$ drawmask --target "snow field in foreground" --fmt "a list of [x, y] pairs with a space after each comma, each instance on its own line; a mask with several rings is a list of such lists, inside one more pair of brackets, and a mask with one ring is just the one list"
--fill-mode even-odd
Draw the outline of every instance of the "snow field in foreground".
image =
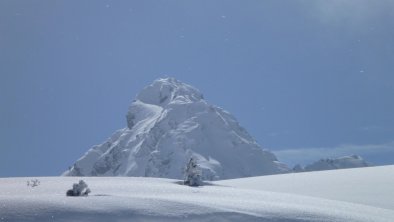
[[217, 184], [246, 189], [251, 189], [276, 192], [296, 194], [321, 198], [344, 201], [394, 210], [394, 165], [389, 166], [371, 167], [314, 172], [302, 173], [296, 173], [281, 175], [277, 175], [217, 181]]
[[[290, 174], [274, 176], [249, 178], [216, 182], [212, 185], [206, 185], [202, 187], [190, 187], [181, 185], [175, 180], [155, 178], [127, 177], [87, 177], [83, 178], [93, 192], [87, 197], [66, 197], [65, 192], [81, 178], [73, 177], [50, 177], [38, 178], [42, 183], [34, 188], [26, 186], [26, 181], [33, 178], [8, 178], [0, 179], [0, 221], [274, 221], [278, 222], [307, 221], [333, 221], [390, 222], [394, 221], [394, 209], [374, 207], [368, 204], [366, 199], [363, 204], [353, 203], [292, 194], [297, 192], [286, 190], [282, 184], [277, 184], [284, 189], [280, 192], [266, 191], [262, 188], [256, 189], [256, 187], [264, 187], [263, 180], [275, 177], [290, 188], [294, 178]], [[364, 177], [368, 179], [372, 173], [387, 171], [394, 169], [390, 166], [377, 168], [371, 171], [372, 168], [365, 168]], [[361, 189], [373, 190], [377, 188], [379, 181], [375, 181], [365, 186]], [[331, 183], [318, 184], [322, 192], [327, 192]], [[331, 172], [338, 175], [338, 180], [346, 180], [341, 170]], [[299, 174], [304, 175], [311, 174], [314, 181], [320, 172]], [[346, 193], [337, 185], [333, 187], [339, 193]], [[380, 192], [384, 192], [389, 185], [380, 187]], [[329, 192], [330, 199], [335, 199]], [[305, 183], [305, 191], [309, 183]], [[392, 192], [386, 196], [393, 196]], [[321, 177], [325, 177], [324, 172]], [[391, 179], [391, 188], [393, 184]]]

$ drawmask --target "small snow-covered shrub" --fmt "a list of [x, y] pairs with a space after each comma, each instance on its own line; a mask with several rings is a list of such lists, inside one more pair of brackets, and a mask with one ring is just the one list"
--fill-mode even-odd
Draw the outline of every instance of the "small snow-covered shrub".
[[184, 183], [185, 185], [194, 186], [199, 186], [203, 184], [202, 181], [202, 171], [197, 163], [197, 161], [192, 157], [189, 161], [186, 167], [185, 172], [185, 178]]
[[27, 181], [27, 186], [35, 187], [39, 185], [40, 185], [40, 181], [37, 179], [33, 179], [29, 181]]
[[73, 188], [67, 191], [66, 195], [69, 196], [87, 196], [91, 191], [88, 187], [88, 185], [82, 180], [80, 180], [79, 183], [75, 183], [73, 184]]

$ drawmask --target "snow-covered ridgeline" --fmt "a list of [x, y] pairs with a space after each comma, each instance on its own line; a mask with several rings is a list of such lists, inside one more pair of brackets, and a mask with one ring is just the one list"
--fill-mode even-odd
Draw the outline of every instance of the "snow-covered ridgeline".
[[372, 166], [371, 164], [367, 162], [361, 157], [357, 155], [350, 155], [352, 156], [347, 156], [336, 158], [331, 158], [321, 159], [317, 161], [307, 165], [304, 167], [298, 164], [293, 169], [294, 172], [321, 171], [326, 170], [340, 169], [355, 168]]

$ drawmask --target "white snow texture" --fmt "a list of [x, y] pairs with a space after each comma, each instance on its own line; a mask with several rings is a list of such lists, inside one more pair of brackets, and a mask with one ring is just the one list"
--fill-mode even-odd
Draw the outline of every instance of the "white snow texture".
[[287, 166], [279, 162], [272, 152], [263, 150], [230, 113], [216, 106], [208, 104], [200, 91], [173, 78], [157, 79], [140, 92], [132, 103], [127, 113], [127, 127], [116, 132], [105, 143], [93, 147], [68, 170], [62, 175], [69, 176], [133, 176], [156, 177], [183, 179], [185, 166], [191, 157], [195, 158], [202, 169], [203, 180], [213, 180], [235, 178], [290, 172]]
[[[40, 186], [32, 187], [26, 185], [25, 181], [32, 178], [0, 178], [0, 221], [14, 222], [25, 221], [93, 221], [97, 222], [106, 221], [158, 221], [162, 222], [173, 221], [199, 221], [204, 222], [215, 221], [233, 221], [252, 222], [256, 221], [273, 222], [394, 222], [394, 166], [364, 168], [266, 176], [219, 181], [199, 187], [180, 185], [182, 181], [158, 178], [124, 177], [87, 177], [83, 178], [69, 177], [54, 177], [38, 178], [41, 182]], [[86, 181], [93, 192], [86, 197], [67, 197], [65, 192], [74, 183], [81, 179]]]

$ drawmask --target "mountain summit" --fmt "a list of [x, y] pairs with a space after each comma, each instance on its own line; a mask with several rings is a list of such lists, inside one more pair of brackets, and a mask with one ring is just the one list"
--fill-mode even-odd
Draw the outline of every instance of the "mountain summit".
[[172, 78], [164, 78], [155, 81], [140, 92], [130, 106], [126, 116], [127, 122], [127, 127], [116, 132], [103, 144], [94, 146], [69, 169], [62, 175], [67, 176], [135, 176], [160, 177], [182, 179], [185, 165], [191, 157], [195, 158], [202, 169], [204, 180], [226, 179], [288, 172], [289, 170], [285, 165], [277, 161], [276, 157], [270, 152], [262, 149], [250, 135], [242, 128], [231, 114], [216, 106], [208, 104], [204, 99], [203, 95], [198, 89]]

